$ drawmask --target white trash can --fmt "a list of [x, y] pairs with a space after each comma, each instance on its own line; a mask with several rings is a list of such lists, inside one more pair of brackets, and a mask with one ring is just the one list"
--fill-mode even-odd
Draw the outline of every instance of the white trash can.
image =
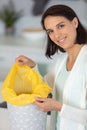
[[16, 106], [9, 104], [8, 105], [8, 114], [9, 120], [10, 130], [46, 130], [47, 114], [46, 112], [42, 112], [36, 105], [32, 104], [27, 105], [23, 106]]

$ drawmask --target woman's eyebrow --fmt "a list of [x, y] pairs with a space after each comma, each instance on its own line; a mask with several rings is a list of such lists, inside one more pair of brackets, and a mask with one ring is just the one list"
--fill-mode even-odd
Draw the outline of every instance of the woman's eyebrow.
[[[64, 21], [60, 22], [59, 23], [55, 25], [55, 27], [59, 26], [59, 25], [64, 23]], [[44, 29], [47, 31], [53, 30], [49, 28], [50, 29]]]
[[64, 21], [60, 22], [55, 26], [59, 26], [59, 25], [64, 23]]
[[45, 29], [47, 32], [53, 30], [51, 29]]

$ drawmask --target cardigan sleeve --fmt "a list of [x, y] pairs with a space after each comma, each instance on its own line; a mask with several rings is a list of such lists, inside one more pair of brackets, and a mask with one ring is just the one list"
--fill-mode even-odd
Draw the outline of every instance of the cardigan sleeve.
[[55, 75], [54, 71], [52, 71], [48, 73], [44, 76], [44, 81], [51, 87], [53, 88], [54, 83], [54, 79]]
[[69, 105], [63, 104], [61, 111], [59, 114], [62, 118], [65, 118], [73, 121], [81, 124], [87, 127], [87, 71], [85, 71], [86, 76], [85, 74], [85, 79], [86, 83], [85, 81], [85, 86], [86, 90], [85, 88], [86, 94], [85, 98], [86, 102], [86, 109], [78, 108], [74, 107]]
[[84, 66], [84, 70], [86, 70], [85, 73], [84, 78], [85, 76], [85, 89], [86, 93], [84, 94], [86, 94], [85, 98], [86, 102], [86, 109], [77, 108], [69, 105], [63, 104], [61, 111], [59, 115], [63, 118], [65, 118], [71, 120], [72, 120], [81, 124], [87, 127], [87, 62]]
[[[55, 72], [53, 68], [52, 71], [48, 72], [44, 77], [42, 77], [44, 82], [46, 82], [52, 89], [54, 84]], [[38, 67], [37, 63], [33, 68], [35, 70], [39, 73], [40, 73]]]
[[87, 126], [87, 109], [81, 109], [77, 108], [67, 105], [63, 104], [62, 109], [59, 115], [63, 118], [65, 118], [71, 120], [72, 120], [81, 124]]
[[66, 54], [65, 55], [60, 53], [59, 53], [57, 57], [57, 60], [54, 66], [55, 67], [52, 67], [51, 71], [47, 73], [44, 77], [44, 81], [47, 83], [49, 83], [47, 84], [53, 88], [54, 87], [54, 83], [56, 74], [58, 67], [58, 65], [59, 67], [63, 58], [61, 57], [64, 57]]

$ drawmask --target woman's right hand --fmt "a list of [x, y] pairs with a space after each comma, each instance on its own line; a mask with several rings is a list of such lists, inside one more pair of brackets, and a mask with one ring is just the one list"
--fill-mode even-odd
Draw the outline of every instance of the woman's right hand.
[[21, 55], [16, 58], [16, 62], [21, 66], [26, 65], [32, 68], [35, 67], [36, 63], [31, 59], [23, 55]]
[[61, 111], [62, 107], [63, 104], [57, 101], [52, 98], [46, 98], [36, 97], [35, 100], [35, 104], [44, 112], [46, 112], [54, 110]]

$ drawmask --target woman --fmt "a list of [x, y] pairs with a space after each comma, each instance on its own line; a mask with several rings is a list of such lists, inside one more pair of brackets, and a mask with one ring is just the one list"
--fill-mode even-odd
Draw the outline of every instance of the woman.
[[[51, 117], [51, 130], [87, 130], [87, 33], [86, 31], [80, 22], [79, 19], [74, 11], [69, 7], [65, 5], [55, 5], [53, 6], [48, 8], [44, 13], [42, 17], [42, 25], [44, 30], [46, 30], [48, 38], [47, 48], [46, 52], [46, 56], [51, 58], [52, 55], [59, 51], [63, 53], [59, 53], [57, 63], [53, 71], [48, 73], [44, 78], [45, 81], [52, 87], [53, 87], [53, 98], [41, 98], [37, 97], [35, 103], [43, 112], [52, 111]], [[27, 65], [33, 68], [36, 64], [30, 59], [24, 56], [20, 56], [15, 60], [21, 65]]]

